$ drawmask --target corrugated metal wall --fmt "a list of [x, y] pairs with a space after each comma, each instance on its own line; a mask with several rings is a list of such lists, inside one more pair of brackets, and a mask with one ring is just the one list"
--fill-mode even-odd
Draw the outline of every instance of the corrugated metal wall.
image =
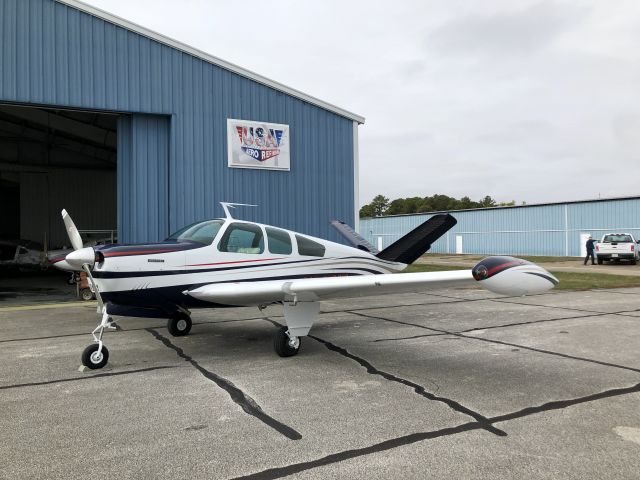
[[167, 237], [169, 226], [168, 178], [169, 162], [169, 147], [170, 117], [153, 115], [135, 114], [130, 116], [122, 114], [118, 122], [118, 156], [119, 160], [118, 177], [118, 202], [119, 236], [129, 242], [159, 241]]
[[[339, 238], [327, 224], [332, 218], [339, 218], [350, 223], [354, 221], [353, 125], [352, 121], [127, 30], [51, 0], [1, 0], [0, 5], [0, 101], [172, 116], [169, 140], [168, 225], [151, 222], [135, 222], [121, 210], [119, 221], [123, 241], [164, 235], [189, 222], [222, 214], [216, 202], [227, 201], [260, 204], [255, 212], [239, 213], [247, 218], [275, 224], [334, 239]], [[232, 118], [289, 124], [291, 139], [291, 172], [227, 169], [226, 118]], [[155, 125], [148, 121], [133, 124], [140, 132], [119, 140], [119, 146], [134, 155], [122, 154], [119, 167], [127, 171], [137, 171], [147, 165], [148, 157], [126, 143], [147, 134], [149, 145], [157, 146], [166, 133], [163, 120]], [[120, 204], [145, 205], [158, 193], [146, 188], [128, 188], [119, 194]], [[124, 162], [141, 162], [143, 166], [130, 166]]]
[[[640, 199], [607, 200], [573, 203], [487, 209], [451, 212], [459, 223], [432, 246], [431, 253], [456, 253], [456, 237], [462, 237], [462, 253], [477, 254], [500, 254], [523, 255], [581, 256], [581, 233], [591, 233], [595, 239], [610, 231], [625, 231], [640, 237]], [[409, 215], [360, 219], [360, 233], [376, 246], [381, 236], [385, 248], [406, 233], [428, 219], [432, 215]]]

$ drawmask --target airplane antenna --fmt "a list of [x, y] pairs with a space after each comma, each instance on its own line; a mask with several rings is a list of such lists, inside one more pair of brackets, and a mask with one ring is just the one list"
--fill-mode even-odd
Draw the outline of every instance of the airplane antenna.
[[233, 218], [231, 214], [229, 209], [231, 208], [235, 208], [237, 206], [241, 206], [256, 207], [259, 205], [251, 204], [236, 203], [224, 202], [220, 202], [221, 205], [225, 213], [226, 219], [229, 220], [233, 220]]

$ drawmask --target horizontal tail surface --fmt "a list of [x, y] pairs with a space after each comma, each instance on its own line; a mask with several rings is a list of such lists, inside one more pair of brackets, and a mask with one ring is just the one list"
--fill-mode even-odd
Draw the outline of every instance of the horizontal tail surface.
[[423, 254], [430, 249], [432, 244], [454, 226], [458, 223], [455, 218], [449, 214], [439, 214], [434, 216], [410, 232], [376, 255], [380, 259], [408, 264], [412, 263]]
[[374, 246], [361, 236], [354, 230], [350, 226], [343, 222], [338, 220], [334, 220], [329, 223], [339, 232], [355, 247], [361, 250], [363, 250], [375, 255], [379, 252]]

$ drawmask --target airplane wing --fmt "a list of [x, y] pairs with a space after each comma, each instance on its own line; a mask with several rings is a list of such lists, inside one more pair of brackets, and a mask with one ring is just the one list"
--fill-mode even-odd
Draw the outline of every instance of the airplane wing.
[[231, 306], [246, 306], [266, 304], [274, 302], [316, 302], [324, 299], [372, 296], [384, 294], [417, 292], [435, 288], [476, 284], [501, 295], [516, 296], [544, 293], [558, 284], [558, 280], [543, 268], [529, 262], [508, 256], [494, 256], [483, 259], [471, 270], [463, 270], [354, 276], [293, 279], [220, 283], [205, 285], [182, 293], [204, 301]]
[[210, 284], [183, 292], [199, 300], [225, 305], [246, 306], [285, 301], [302, 301], [309, 302], [335, 298], [350, 298], [395, 293], [405, 293], [421, 291], [426, 289], [475, 283], [471, 270], [458, 270], [454, 271], [409, 273], [403, 274], [390, 274], [355, 276], [294, 279]]

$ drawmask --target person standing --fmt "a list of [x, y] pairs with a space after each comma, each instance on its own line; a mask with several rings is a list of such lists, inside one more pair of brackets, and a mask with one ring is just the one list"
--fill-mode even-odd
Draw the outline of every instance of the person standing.
[[589, 258], [590, 256], [592, 265], [595, 265], [594, 246], [595, 242], [592, 237], [591, 234], [586, 242], [586, 253], [587, 251], [584, 261], [584, 265], [586, 265]]

